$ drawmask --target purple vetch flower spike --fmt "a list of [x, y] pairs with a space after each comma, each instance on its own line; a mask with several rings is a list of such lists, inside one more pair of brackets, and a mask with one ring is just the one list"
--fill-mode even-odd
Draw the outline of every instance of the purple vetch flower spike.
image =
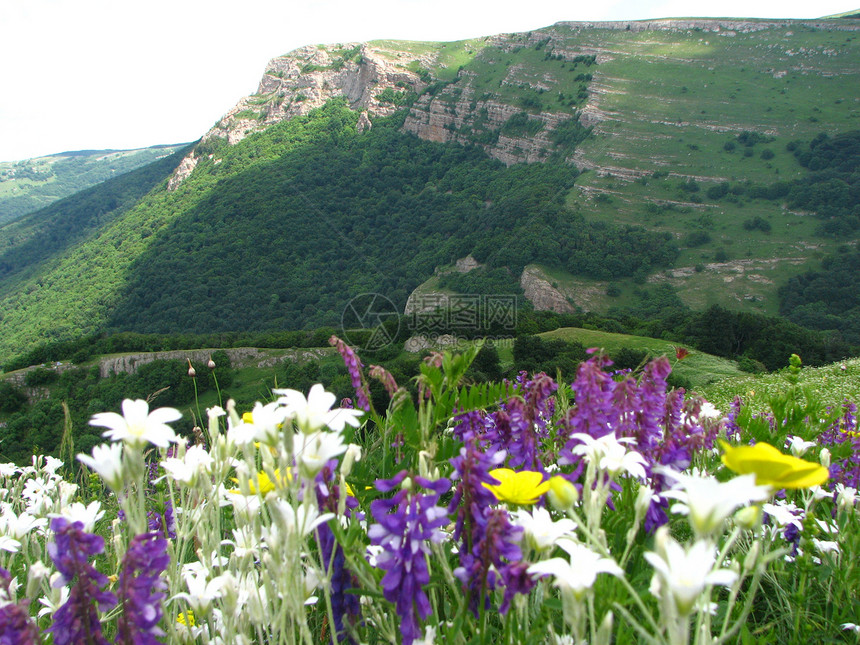
[[468, 553], [472, 550], [474, 528], [478, 525], [476, 516], [485, 514], [497, 501], [495, 494], [482, 484], [498, 485], [499, 481], [489, 475], [489, 471], [497, 467], [505, 461], [505, 451], [480, 452], [476, 436], [472, 437], [460, 451], [459, 455], [449, 460], [454, 469], [453, 479], [457, 482], [454, 489], [454, 493], [448, 507], [449, 516], [456, 514], [455, 528], [453, 539], [458, 540], [463, 537], [465, 548], [461, 549], [460, 553]]
[[58, 570], [66, 582], [74, 581], [68, 600], [53, 613], [53, 625], [47, 631], [52, 632], [54, 645], [76, 645], [81, 642], [90, 645], [107, 645], [107, 640], [103, 637], [97, 609], [106, 610], [116, 605], [116, 597], [111, 593], [103, 590], [108, 582], [107, 577], [100, 573], [89, 563], [88, 559], [103, 552], [105, 543], [102, 537], [84, 532], [82, 522], [70, 523], [65, 517], [52, 518], [50, 529], [54, 532], [54, 540], [48, 544], [47, 550]]
[[378, 365], [371, 365], [369, 369], [369, 375], [381, 382], [389, 396], [393, 397], [399, 388], [393, 376], [384, 368]]
[[134, 537], [123, 558], [119, 580], [119, 601], [123, 609], [118, 619], [116, 643], [120, 645], [154, 645], [160, 642], [156, 638], [166, 633], [157, 626], [164, 615], [162, 604], [166, 596], [167, 582], [160, 577], [171, 561], [167, 551], [168, 541], [157, 533], [148, 533]]
[[30, 618], [28, 608], [29, 600], [23, 600], [17, 603], [9, 602], [11, 578], [9, 572], [4, 569], [0, 568], [0, 645], [36, 645], [41, 643], [37, 626]]
[[617, 418], [614, 424], [614, 429], [617, 437], [631, 437], [636, 439], [637, 448], [647, 444], [647, 438], [650, 434], [651, 424], [646, 421], [639, 384], [632, 376], [628, 375], [616, 382], [612, 395], [613, 406], [617, 411]]
[[730, 405], [730, 410], [726, 417], [725, 424], [725, 430], [726, 438], [730, 440], [740, 440], [741, 431], [740, 427], [737, 425], [736, 420], [741, 411], [742, 403], [740, 396], [735, 396], [735, 397]]
[[[510, 569], [522, 560], [522, 552], [519, 546], [524, 528], [510, 524], [507, 510], [500, 508], [491, 508], [483, 515], [477, 516], [471, 553], [461, 554], [461, 566], [454, 571], [455, 575], [469, 591], [469, 605], [474, 615], [478, 615], [482, 598], [486, 609], [490, 605], [490, 592], [502, 584], [506, 584], [510, 581], [517, 589], [522, 588], [517, 569]], [[508, 599], [506, 610], [510, 603]]]
[[452, 431], [455, 438], [465, 443], [476, 437], [479, 441], [487, 441], [492, 439], [492, 433], [489, 432], [489, 427], [493, 422], [483, 410], [474, 410], [465, 413], [456, 415], [454, 419], [456, 423]]
[[609, 424], [615, 416], [612, 397], [615, 383], [609, 375], [603, 370], [604, 366], [611, 365], [611, 361], [606, 356], [598, 355], [581, 364], [578, 369], [576, 378], [571, 387], [575, 396], [574, 401], [575, 405], [574, 413], [569, 420], [569, 434], [582, 433], [598, 438], [612, 431]]
[[363, 378], [362, 369], [362, 364], [353, 350], [342, 340], [333, 334], [329, 340], [329, 344], [335, 347], [340, 354], [346, 366], [350, 376], [351, 383], [356, 393], [356, 399], [357, 407], [366, 411], [370, 411], [370, 401], [369, 392]]
[[[422, 635], [418, 621], [427, 619], [433, 611], [424, 589], [430, 579], [426, 556], [430, 553], [430, 542], [441, 542], [445, 537], [440, 528], [449, 522], [446, 509], [437, 505], [440, 495], [450, 489], [450, 480], [443, 478], [434, 482], [415, 475], [412, 487], [401, 487], [408, 475], [405, 470], [389, 480], [377, 480], [376, 489], [386, 493], [399, 488], [391, 499], [378, 499], [371, 502], [371, 512], [377, 523], [372, 525], [367, 532], [372, 544], [382, 546], [383, 550], [377, 557], [377, 567], [386, 571], [381, 582], [384, 597], [394, 604], [401, 622], [400, 626], [404, 645], [409, 645]], [[432, 492], [425, 494], [418, 492], [416, 484]]]
[[[348, 589], [357, 588], [360, 584], [347, 566], [344, 552], [327, 523], [323, 523], [316, 528], [317, 542], [325, 565], [330, 568], [330, 592], [334, 622], [334, 633], [338, 642], [345, 640], [354, 642], [344, 630], [344, 618], [354, 624], [360, 617], [359, 596], [347, 593]], [[314, 480], [316, 499], [321, 513], [329, 512], [337, 514], [340, 496], [339, 486], [337, 477], [338, 459], [331, 459], [317, 475]], [[363, 519], [363, 513], [354, 511], [360, 505], [353, 496], [347, 496], [345, 516]]]
[[[641, 403], [639, 422], [639, 430], [636, 437], [638, 449], [644, 450], [659, 442], [661, 433], [660, 423], [666, 409], [667, 389], [667, 379], [671, 371], [671, 366], [667, 357], [663, 356], [649, 362], [644, 368], [639, 386], [639, 392]], [[679, 400], [683, 401], [683, 391]]]

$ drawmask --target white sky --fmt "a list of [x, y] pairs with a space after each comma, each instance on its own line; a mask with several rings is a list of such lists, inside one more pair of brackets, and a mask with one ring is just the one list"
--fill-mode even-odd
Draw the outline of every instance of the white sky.
[[710, 17], [814, 18], [855, 9], [848, 0], [718, 0], [530, 0], [245, 0], [0, 0], [0, 161], [18, 160], [67, 150], [112, 148], [123, 149], [196, 140], [242, 97], [254, 92], [268, 60], [305, 44], [362, 41], [383, 38], [444, 41], [535, 29], [565, 20], [631, 20], [681, 16]]

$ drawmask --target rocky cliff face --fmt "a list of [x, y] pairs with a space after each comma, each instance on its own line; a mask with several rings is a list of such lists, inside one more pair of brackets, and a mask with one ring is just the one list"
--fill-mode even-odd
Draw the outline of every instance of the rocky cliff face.
[[[578, 117], [577, 109], [548, 105], [551, 109], [541, 109], [539, 100], [525, 107], [516, 102], [516, 94], [523, 89], [541, 94], [559, 89], [558, 79], [544, 73], [532, 78], [522, 65], [498, 66], [503, 75], [498, 84], [501, 91], [479, 91], [480, 77], [469, 65], [461, 66], [453, 79], [449, 61], [445, 61], [445, 44], [412, 47], [410, 43], [392, 43], [390, 47], [377, 43], [350, 43], [330, 46], [306, 46], [269, 62], [255, 94], [241, 99], [201, 140], [202, 145], [214, 139], [226, 140], [231, 145], [278, 122], [302, 115], [334, 98], [345, 97], [351, 108], [361, 113], [358, 131], [370, 129], [374, 117], [386, 116], [412, 102], [403, 129], [427, 140], [479, 145], [489, 154], [507, 164], [545, 160], [555, 147], [550, 134], [562, 123]], [[478, 60], [484, 51], [500, 53], [541, 43], [540, 32], [482, 39], [462, 57], [466, 60]], [[172, 190], [193, 172], [200, 152], [193, 152], [177, 169], [168, 186]], [[559, 50], [553, 53], [559, 61], [572, 60], [583, 52]], [[505, 128], [516, 115], [519, 119], [518, 128]]]
[[[334, 98], [346, 98], [351, 108], [362, 113], [359, 130], [369, 129], [373, 116], [386, 116], [398, 109], [397, 103], [409, 92], [421, 92], [426, 85], [409, 67], [416, 68], [426, 62], [422, 56], [359, 43], [349, 43], [330, 46], [307, 46], [271, 60], [267, 66], [256, 93], [243, 98], [202, 137], [201, 144], [219, 137], [232, 145], [249, 135], [282, 121], [304, 114]], [[168, 187], [172, 190], [193, 171], [196, 164], [196, 153], [192, 153], [177, 169]]]
[[535, 267], [527, 266], [521, 275], [520, 284], [528, 301], [539, 311], [552, 311], [558, 313], [569, 313], [574, 311], [574, 307], [569, 303], [567, 298], [544, 276], [542, 272]]

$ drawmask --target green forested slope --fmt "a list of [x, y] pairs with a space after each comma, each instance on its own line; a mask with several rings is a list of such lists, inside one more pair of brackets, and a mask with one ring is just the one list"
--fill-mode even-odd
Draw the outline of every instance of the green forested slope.
[[57, 200], [154, 162], [173, 153], [188, 144], [157, 146], [134, 150], [93, 150], [69, 152], [13, 162], [0, 162], [0, 225], [43, 208]]
[[44, 260], [62, 254], [79, 242], [85, 240], [136, 205], [141, 198], [170, 175], [189, 148], [186, 147], [169, 156], [66, 198], [30, 215], [0, 226], [0, 293], [6, 293], [36, 273]]
[[369, 133], [356, 133], [357, 114], [334, 102], [310, 115], [284, 122], [202, 161], [195, 172], [175, 192], [157, 191], [92, 238], [71, 249], [2, 300], [5, 313], [0, 353], [7, 354], [29, 340], [61, 338], [106, 328], [153, 332], [176, 332], [308, 327], [336, 323], [350, 296], [376, 290], [402, 305], [412, 288], [432, 274], [434, 268], [472, 251], [480, 261], [509, 270], [514, 284], [523, 265], [536, 256], [547, 262], [606, 276], [627, 275], [641, 266], [663, 266], [675, 257], [670, 236], [589, 223], [564, 208], [561, 200], [577, 174], [566, 164], [540, 164], [507, 168], [477, 150], [453, 144], [433, 144], [397, 131], [398, 121], [380, 122]]

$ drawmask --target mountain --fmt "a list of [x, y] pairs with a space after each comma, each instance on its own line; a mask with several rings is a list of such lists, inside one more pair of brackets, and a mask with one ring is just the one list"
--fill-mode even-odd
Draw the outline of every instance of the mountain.
[[[0, 228], [0, 362], [32, 343], [106, 330], [172, 333], [337, 326], [351, 297], [378, 292], [402, 309], [416, 288], [430, 300], [441, 294], [524, 294], [545, 307], [604, 311], [631, 301], [657, 286], [672, 288], [684, 305], [700, 310], [712, 305], [776, 315], [780, 304], [779, 287], [858, 239], [856, 134], [860, 112], [860, 20], [696, 20], [558, 24], [541, 30], [448, 43], [386, 41], [305, 47], [269, 62], [256, 93], [241, 101], [138, 201], [105, 219], [69, 220], [66, 201]], [[67, 219], [65, 241], [31, 256], [25, 245], [36, 239], [17, 233], [43, 221], [43, 235]]]
[[129, 150], [87, 150], [66, 152], [13, 162], [0, 162], [0, 224], [7, 222], [45, 207], [55, 201], [170, 155], [188, 144], [176, 144]]

